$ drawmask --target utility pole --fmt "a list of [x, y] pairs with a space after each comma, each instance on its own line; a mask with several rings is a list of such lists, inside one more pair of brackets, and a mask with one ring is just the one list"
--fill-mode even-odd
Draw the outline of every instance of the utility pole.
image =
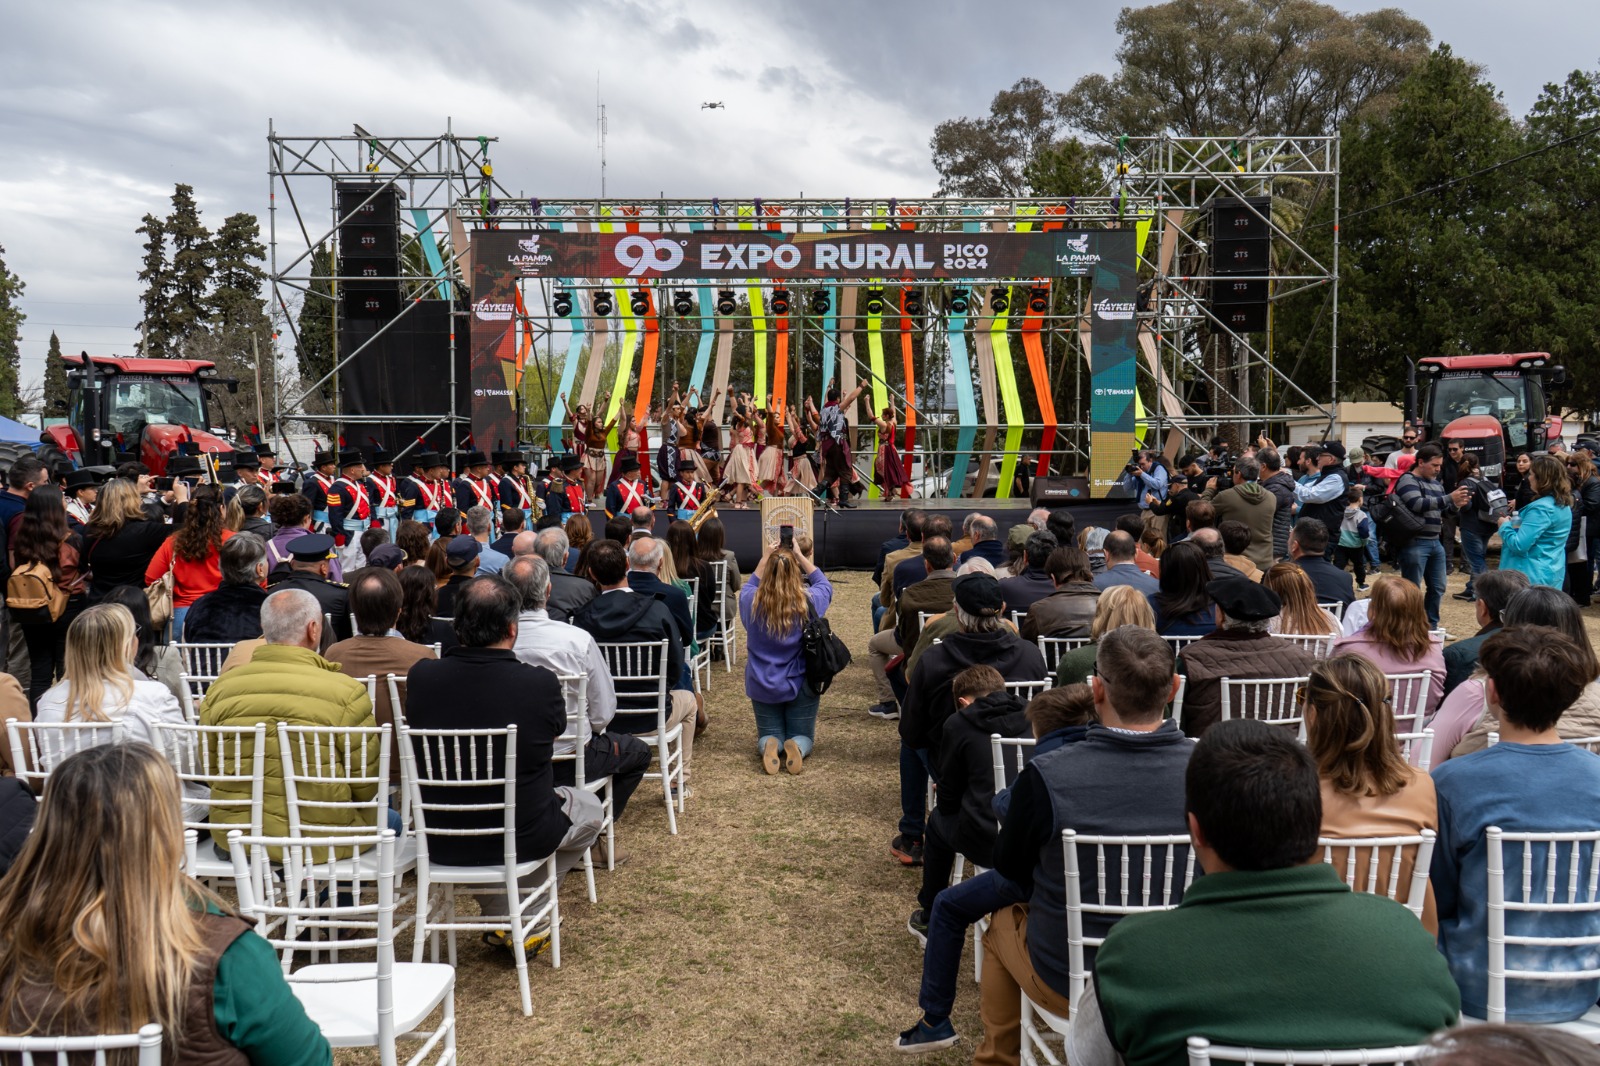
[[252, 341], [255, 393], [256, 403], [256, 424], [258, 428], [265, 425], [260, 363], [259, 338], [253, 330], [251, 337]]

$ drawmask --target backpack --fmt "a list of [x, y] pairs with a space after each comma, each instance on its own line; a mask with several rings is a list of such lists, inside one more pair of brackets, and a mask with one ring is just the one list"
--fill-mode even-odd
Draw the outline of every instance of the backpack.
[[66, 607], [68, 595], [57, 583], [48, 565], [40, 562], [30, 562], [14, 569], [6, 585], [6, 607], [22, 622], [53, 622], [60, 618]]
[[852, 662], [851, 653], [841, 639], [834, 635], [827, 619], [818, 615], [808, 600], [808, 617], [802, 628], [801, 647], [805, 665], [806, 680], [819, 695], [825, 693], [836, 676]]
[[1403, 504], [1400, 498], [1399, 484], [1409, 478], [1417, 480], [1408, 472], [1397, 481], [1395, 491], [1376, 498], [1369, 508], [1369, 516], [1391, 547], [1397, 549], [1408, 544], [1426, 524], [1422, 516]]

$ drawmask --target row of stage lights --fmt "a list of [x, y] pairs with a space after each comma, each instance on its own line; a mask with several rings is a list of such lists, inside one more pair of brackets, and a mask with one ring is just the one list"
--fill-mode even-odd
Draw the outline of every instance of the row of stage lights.
[[[968, 313], [972, 293], [966, 288], [952, 288], [947, 303], [949, 313], [959, 315]], [[996, 286], [989, 291], [989, 309], [996, 314], [1005, 313], [1010, 307], [1010, 291], [1008, 287]], [[610, 290], [597, 289], [592, 300], [592, 313], [599, 317], [608, 317], [615, 308]], [[686, 317], [696, 313], [694, 298], [688, 290], [678, 290], [673, 297], [672, 308], [677, 315]], [[874, 315], [883, 313], [887, 305], [884, 288], [868, 288], [864, 304], [866, 312]], [[573, 293], [564, 289], [557, 292], [552, 301], [552, 310], [557, 317], [568, 317], [573, 311]], [[779, 288], [773, 291], [769, 304], [771, 311], [780, 316], [791, 312], [790, 290]], [[1045, 313], [1049, 304], [1049, 291], [1042, 286], [1029, 289], [1028, 306], [1033, 313]], [[718, 290], [715, 308], [719, 315], [730, 316], [737, 310], [734, 290]], [[831, 297], [827, 290], [818, 290], [811, 295], [810, 308], [815, 316], [826, 316], [831, 311]], [[640, 289], [633, 292], [629, 302], [634, 315], [647, 314], [651, 305], [648, 291]], [[920, 292], [913, 290], [906, 294], [904, 313], [911, 316], [920, 315], [924, 309]]]

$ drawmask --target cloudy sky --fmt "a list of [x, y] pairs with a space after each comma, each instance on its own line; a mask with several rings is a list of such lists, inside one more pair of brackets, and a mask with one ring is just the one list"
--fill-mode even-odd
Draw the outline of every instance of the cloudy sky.
[[[236, 210], [267, 214], [267, 121], [285, 135], [344, 134], [357, 122], [379, 135], [442, 133], [449, 118], [458, 134], [493, 134], [495, 175], [510, 189], [550, 199], [598, 194], [595, 112], [596, 80], [609, 115], [607, 191], [611, 196], [918, 196], [935, 188], [927, 145], [933, 125], [947, 117], [983, 114], [993, 93], [1027, 74], [1063, 91], [1084, 73], [1113, 71], [1119, 1], [1077, 0], [1025, 7], [827, 0], [778, 7], [730, 0], [601, 0], [579, 5], [513, 0], [442, 5], [285, 0], [253, 4], [58, 1], [7, 5], [0, 47], [0, 238], [6, 264], [26, 281], [23, 380], [37, 380], [52, 329], [67, 350], [130, 354], [136, 337], [140, 216], [166, 212], [173, 183], [190, 183], [211, 226]], [[1544, 83], [1599, 64], [1600, 11], [1591, 0], [1523, 0], [1509, 26], [1505, 4], [1486, 0], [1412, 0], [1402, 5], [1460, 53], [1484, 65], [1514, 114], [1524, 113]], [[1343, 0], [1351, 11], [1387, 6], [1370, 0]], [[724, 110], [701, 111], [704, 101], [725, 101]]]

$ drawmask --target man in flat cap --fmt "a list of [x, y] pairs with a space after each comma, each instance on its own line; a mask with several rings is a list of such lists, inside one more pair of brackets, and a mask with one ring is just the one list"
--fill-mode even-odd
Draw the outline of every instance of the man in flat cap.
[[1243, 680], [1305, 677], [1317, 659], [1296, 643], [1271, 635], [1268, 628], [1281, 609], [1281, 600], [1272, 590], [1242, 577], [1230, 576], [1210, 580], [1205, 589], [1215, 603], [1217, 628], [1205, 637], [1185, 646], [1178, 659], [1178, 672], [1187, 678], [1181, 725], [1185, 734], [1195, 739], [1221, 718], [1221, 679]]
[[323, 633], [323, 647], [351, 635], [347, 589], [345, 585], [330, 579], [331, 561], [336, 557], [334, 537], [313, 532], [296, 538], [289, 543], [289, 569], [274, 569], [268, 577], [268, 590], [273, 593], [286, 589], [302, 589], [316, 598], [324, 614], [332, 616], [332, 633]]

